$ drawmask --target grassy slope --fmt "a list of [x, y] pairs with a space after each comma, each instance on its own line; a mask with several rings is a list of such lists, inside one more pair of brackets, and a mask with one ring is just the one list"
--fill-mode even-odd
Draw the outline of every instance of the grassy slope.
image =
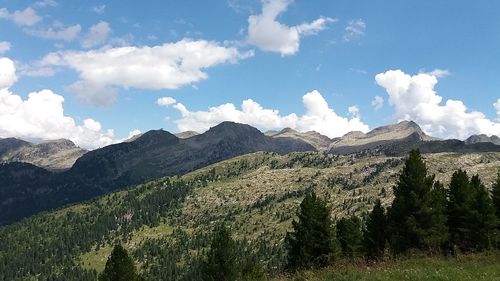
[[[392, 189], [403, 163], [397, 158], [390, 158], [378, 156], [355, 158], [348, 156], [338, 158], [326, 166], [313, 164], [318, 154], [296, 153], [284, 156], [257, 153], [242, 156], [204, 168], [183, 177], [187, 179], [206, 173], [214, 168], [217, 173], [224, 173], [231, 170], [242, 162], [247, 162], [251, 166], [255, 165], [257, 169], [252, 169], [240, 176], [212, 182], [208, 186], [195, 189], [182, 205], [179, 219], [171, 226], [190, 232], [206, 232], [215, 221], [230, 217], [236, 238], [256, 239], [261, 238], [280, 243], [289, 229], [294, 215], [302, 199], [303, 192], [310, 188], [327, 198], [335, 217], [342, 217], [353, 213], [360, 214], [370, 209], [377, 198], [381, 198], [386, 205], [392, 201]], [[431, 173], [436, 173], [437, 179], [446, 183], [457, 168], [464, 168], [470, 173], [479, 173], [481, 177], [488, 185], [492, 182], [497, 170], [500, 166], [500, 153], [464, 154], [442, 153], [425, 155]], [[82, 263], [99, 271], [103, 267], [102, 258], [95, 262], [85, 257], [91, 257], [96, 260], [91, 252], [82, 256]], [[131, 251], [146, 238], [141, 231], [132, 234], [127, 246]], [[155, 238], [168, 237], [171, 232], [160, 231]], [[382, 164], [394, 159], [394, 166]], [[311, 162], [310, 167], [303, 167], [305, 162]], [[346, 180], [332, 183], [334, 178]], [[381, 170], [377, 171], [377, 166], [383, 166]], [[381, 192], [386, 188], [386, 193]]]
[[280, 280], [337, 281], [391, 281], [395, 280], [402, 281], [443, 281], [447, 280], [452, 281], [496, 281], [500, 280], [500, 254], [469, 255], [456, 258], [432, 258], [428, 257], [420, 258], [412, 258], [407, 260], [387, 262], [378, 265], [368, 266], [340, 265], [320, 270], [306, 271], [293, 276], [277, 278], [276, 280]]
[[[85, 268], [101, 271], [114, 241], [120, 240], [131, 253], [141, 248], [145, 242], [152, 243], [159, 249], [168, 249], [171, 243], [176, 243], [175, 233], [189, 236], [206, 235], [217, 220], [228, 219], [236, 238], [244, 238], [252, 240], [262, 239], [280, 247], [285, 234], [290, 228], [291, 222], [303, 196], [307, 190], [311, 189], [327, 199], [334, 217], [342, 217], [353, 213], [360, 214], [370, 209], [378, 197], [387, 205], [392, 201], [392, 190], [403, 163], [400, 158], [391, 158], [380, 156], [359, 157], [343, 156], [333, 158], [319, 153], [294, 153], [284, 156], [268, 153], [255, 153], [234, 158], [196, 171], [182, 177], [186, 182], [211, 173], [222, 176], [208, 182], [207, 186], [199, 186], [193, 189], [172, 216], [162, 218], [160, 226], [144, 226], [124, 235], [117, 236], [114, 232], [110, 232], [110, 237], [96, 244], [91, 250], [75, 256], [67, 256]], [[36, 241], [45, 241], [72, 238], [62, 236], [61, 230], [44, 227], [45, 221], [58, 222], [72, 214], [85, 217], [93, 213], [109, 212], [122, 209], [122, 200], [131, 200], [126, 197], [136, 191], [139, 207], [142, 198], [161, 189], [164, 179], [160, 179], [126, 190], [107, 195], [93, 201], [64, 208], [57, 211], [39, 215], [17, 224], [8, 227], [3, 230], [7, 237], [15, 237], [17, 231], [24, 232], [28, 226], [41, 228], [34, 233], [41, 233]], [[431, 173], [435, 173], [437, 178], [446, 184], [453, 172], [460, 167], [471, 173], [478, 173], [489, 187], [500, 165], [500, 153], [483, 153], [465, 154], [441, 153], [425, 155]], [[190, 246], [185, 256], [175, 262], [182, 265], [188, 256], [195, 253], [199, 250]], [[146, 261], [155, 258], [147, 256]]]

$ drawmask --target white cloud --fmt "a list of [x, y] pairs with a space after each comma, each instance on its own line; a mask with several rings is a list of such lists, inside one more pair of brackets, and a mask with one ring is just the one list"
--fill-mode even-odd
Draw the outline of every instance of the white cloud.
[[347, 26], [345, 28], [345, 33], [343, 39], [347, 42], [352, 41], [356, 39], [358, 39], [364, 35], [366, 30], [366, 23], [361, 19], [356, 19], [358, 20], [353, 20], [349, 21]]
[[176, 103], [176, 100], [174, 98], [170, 97], [162, 97], [157, 100], [157, 104], [161, 106], [168, 106]]
[[248, 18], [248, 31], [247, 42], [265, 51], [278, 52], [283, 56], [295, 54], [299, 49], [301, 37], [316, 34], [320, 31], [325, 29], [328, 23], [334, 22], [337, 20], [326, 17], [321, 17], [310, 23], [305, 23], [295, 26], [288, 26], [277, 21], [278, 16], [283, 13], [292, 2], [292, 0], [262, 0], [262, 13], [258, 15], [253, 15]]
[[451, 74], [450, 73], [448, 70], [438, 69], [436, 69], [430, 72], [423, 72], [425, 73], [438, 78], [445, 77]]
[[97, 13], [99, 14], [103, 14], [105, 11], [106, 5], [102, 4], [104, 5], [98, 5], [93, 7], [92, 10]]
[[216, 42], [201, 40], [196, 41], [184, 39], [175, 43], [168, 43], [156, 46], [106, 48], [88, 51], [63, 51], [49, 54], [39, 62], [40, 67], [59, 66], [69, 67], [79, 73], [80, 80], [69, 87], [76, 92], [82, 101], [96, 105], [110, 105], [116, 97], [116, 88], [132, 88], [156, 90], [163, 89], [174, 89], [206, 79], [209, 75], [203, 70], [224, 63], [235, 63], [239, 60], [252, 56], [253, 52], [240, 53], [236, 48], [223, 46]]
[[87, 48], [91, 48], [102, 44], [105, 43], [108, 37], [112, 30], [107, 22], [103, 21], [100, 21], [100, 22], [90, 27], [90, 28], [88, 32], [82, 42], [82, 47]]
[[58, 40], [67, 42], [72, 41], [78, 36], [81, 30], [81, 26], [78, 24], [70, 26], [65, 26], [59, 22], [55, 22], [51, 27], [45, 28], [31, 28], [23, 30], [30, 35], [46, 39]]
[[38, 15], [34, 9], [30, 7], [29, 7], [24, 10], [18, 10], [13, 13], [11, 13], [5, 8], [1, 8], [0, 11], [0, 18], [1, 18], [13, 21], [16, 25], [21, 26], [32, 26], [42, 20], [42, 17]]
[[497, 100], [494, 104], [493, 104], [496, 110], [497, 117], [500, 119], [500, 98], [498, 99]]
[[182, 118], [176, 121], [178, 131], [186, 131], [191, 130], [201, 132], [205, 131], [223, 121], [233, 121], [248, 124], [264, 130], [273, 129], [280, 129], [286, 127], [294, 128], [300, 131], [308, 131], [313, 130], [333, 138], [340, 136], [350, 131], [357, 130], [366, 132], [370, 128], [359, 119], [359, 111], [356, 106], [349, 109], [353, 114], [352, 118], [342, 117], [336, 114], [319, 92], [315, 90], [304, 95], [302, 100], [305, 108], [305, 115], [299, 116], [294, 113], [286, 115], [280, 115], [278, 110], [265, 108], [251, 99], [244, 100], [239, 110], [234, 104], [228, 103], [209, 108], [208, 111], [190, 111], [181, 103], [177, 103], [173, 106], [181, 113]]
[[64, 98], [47, 89], [37, 92], [31, 92], [25, 101], [18, 95], [13, 94], [9, 89], [16, 80], [14, 62], [8, 58], [0, 58], [0, 137], [15, 137], [29, 139], [54, 139], [65, 138], [71, 140], [80, 146], [91, 149], [114, 143], [112, 130], [103, 131], [101, 124], [94, 120], [89, 118], [84, 120], [82, 124], [78, 125], [73, 118], [65, 115], [63, 107]]
[[358, 106], [357, 105], [353, 105], [353, 106], [348, 107], [348, 112], [352, 117], [359, 118], [360, 115], [359, 114], [360, 111]]
[[434, 89], [438, 81], [438, 76], [427, 73], [422, 73], [412, 76], [407, 74], [400, 70], [391, 70], [376, 75], [375, 79], [378, 85], [382, 86], [388, 94], [389, 98], [389, 103], [395, 108], [395, 118], [398, 120], [412, 120], [418, 123], [424, 130], [432, 135], [440, 137], [464, 139], [473, 134], [493, 134], [500, 135], [500, 123], [488, 119], [483, 113], [476, 111], [469, 111], [463, 102], [459, 100], [448, 100], [442, 105], [443, 98], [436, 93]]
[[34, 7], [40, 7], [38, 8], [49, 7], [55, 7], [59, 5], [59, 3], [53, 0], [40, 0], [42, 1], [38, 1], [33, 4]]
[[6, 41], [0, 41], [0, 54], [2, 54], [10, 50], [11, 48], [11, 43]]
[[384, 98], [380, 96], [376, 95], [378, 96], [375, 96], [371, 103], [375, 110], [376, 111], [382, 108], [384, 104]]
[[0, 57], [0, 89], [7, 88], [11, 87], [16, 81], [17, 79], [15, 65], [13, 61], [8, 58], [4, 57]]

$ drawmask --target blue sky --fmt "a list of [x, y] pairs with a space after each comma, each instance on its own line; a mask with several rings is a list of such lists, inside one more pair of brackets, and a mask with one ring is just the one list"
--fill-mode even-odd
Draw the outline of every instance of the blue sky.
[[[475, 133], [499, 134], [500, 92], [500, 18], [497, 14], [500, 4], [496, 1], [329, 1], [281, 0], [147, 1], [71, 1], [0, 1], [0, 57], [4, 57], [0, 75], [12, 78], [0, 83], [3, 93], [0, 98], [0, 137], [14, 136], [30, 139], [68, 138], [85, 147], [93, 148], [126, 138], [132, 130], [144, 131], [161, 128], [174, 132], [191, 129], [202, 131], [224, 119], [251, 124], [265, 130], [288, 126], [301, 130], [316, 130], [333, 138], [352, 130], [366, 131], [375, 127], [405, 119], [416, 120], [428, 133], [442, 137], [464, 138]], [[158, 99], [169, 96], [168, 102], [159, 105]], [[383, 104], [373, 104], [376, 95]], [[247, 110], [240, 109], [246, 99]], [[28, 94], [35, 93], [30, 103]], [[121, 57], [110, 59], [119, 53]], [[14, 63], [15, 73], [10, 67]]]

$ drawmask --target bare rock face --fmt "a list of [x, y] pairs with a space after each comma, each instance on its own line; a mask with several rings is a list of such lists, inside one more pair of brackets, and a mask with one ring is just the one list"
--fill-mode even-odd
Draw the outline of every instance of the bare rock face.
[[498, 145], [500, 145], [500, 139], [498, 136], [494, 135], [490, 136], [490, 137], [484, 134], [479, 134], [481, 135], [473, 135], [466, 139], [465, 142], [466, 144], [485, 143], [492, 143]]
[[193, 137], [199, 135], [199, 133], [195, 131], [186, 131], [182, 132], [175, 134], [175, 136], [181, 139], [185, 139]]
[[430, 136], [426, 135], [416, 123], [412, 121], [403, 121], [393, 125], [384, 126], [376, 128], [365, 134], [361, 132], [351, 132], [347, 134], [335, 141], [330, 146], [330, 150], [335, 153], [344, 154], [378, 148], [384, 145], [389, 145], [396, 142], [400, 144], [405, 142], [409, 145], [424, 141], [437, 140]]
[[275, 138], [289, 138], [294, 139], [301, 140], [313, 146], [317, 150], [326, 150], [329, 146], [332, 141], [332, 139], [317, 132], [313, 131], [303, 132], [299, 132], [290, 128], [286, 128], [280, 131], [267, 131], [265, 134], [268, 136]]
[[42, 168], [52, 171], [63, 171], [71, 168], [75, 161], [87, 152], [86, 150], [78, 147], [72, 142], [69, 140], [63, 139], [47, 141], [37, 144], [35, 144], [21, 140], [10, 138], [12, 139], [4, 139], [0, 140], [0, 157], [3, 162], [20, 162], [29, 163]]

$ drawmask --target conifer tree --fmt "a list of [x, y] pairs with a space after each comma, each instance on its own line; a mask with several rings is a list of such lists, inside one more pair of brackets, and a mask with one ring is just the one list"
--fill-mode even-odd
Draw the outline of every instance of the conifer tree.
[[500, 170], [497, 174], [497, 176], [496, 180], [493, 185], [492, 190], [492, 201], [495, 208], [496, 217], [500, 220]]
[[207, 259], [203, 265], [202, 274], [202, 279], [208, 281], [231, 281], [236, 279], [238, 275], [236, 247], [236, 243], [231, 237], [229, 230], [222, 224], [217, 227], [215, 231], [210, 245], [210, 249], [207, 255]]
[[337, 238], [339, 242], [341, 248], [342, 256], [344, 257], [351, 258], [358, 257], [362, 255], [363, 243], [363, 238], [361, 230], [361, 222], [359, 218], [355, 216], [348, 218], [343, 218], [338, 221], [336, 226]]
[[471, 178], [471, 185], [475, 195], [474, 202], [472, 206], [474, 216], [472, 222], [473, 222], [472, 229], [472, 242], [475, 246], [476, 250], [480, 251], [490, 249], [494, 244], [496, 236], [497, 218], [495, 214], [495, 208], [486, 188], [481, 182], [478, 175], [476, 175]]
[[130, 257], [127, 252], [120, 244], [115, 245], [110, 256], [107, 261], [104, 271], [99, 275], [99, 281], [139, 281], [144, 280], [137, 273], [133, 260]]
[[476, 230], [473, 229], [475, 215], [473, 211], [473, 206], [476, 196], [468, 177], [465, 171], [459, 170], [453, 173], [448, 191], [448, 199], [447, 212], [448, 218], [447, 223], [449, 230], [449, 242], [452, 250], [469, 251], [473, 249], [472, 232]]
[[495, 237], [494, 242], [496, 248], [500, 250], [500, 171], [498, 171], [496, 180], [493, 185], [492, 188], [492, 202], [495, 209], [495, 212], [497, 220], [497, 228]]
[[433, 208], [433, 202], [439, 199], [439, 191], [433, 192], [434, 182], [434, 176], [427, 175], [427, 168], [421, 156], [419, 150], [412, 150], [406, 160], [398, 181], [394, 189], [394, 193], [395, 197], [391, 207], [388, 211], [389, 227], [390, 234], [389, 239], [391, 250], [396, 254], [403, 253], [411, 249], [417, 249], [428, 252], [439, 250], [435, 247], [445, 242], [447, 237], [444, 219], [443, 208]]
[[315, 193], [308, 193], [302, 201], [298, 214], [298, 220], [292, 222], [294, 231], [287, 233], [286, 242], [288, 250], [288, 260], [287, 267], [290, 271], [308, 267], [325, 267], [330, 261], [334, 252], [334, 234], [332, 230], [332, 225], [329, 208], [327, 206], [325, 201], [317, 197]]
[[387, 239], [386, 235], [387, 225], [387, 220], [384, 207], [381, 205], [381, 201], [377, 200], [375, 205], [368, 217], [366, 221], [366, 227], [364, 231], [363, 240], [365, 256], [368, 259], [373, 260], [377, 260], [383, 257]]

